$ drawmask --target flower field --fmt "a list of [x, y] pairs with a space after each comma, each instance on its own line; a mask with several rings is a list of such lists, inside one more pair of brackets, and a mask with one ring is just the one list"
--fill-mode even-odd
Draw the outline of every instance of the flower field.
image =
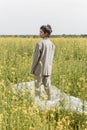
[[[31, 37], [27, 38], [17, 37], [0, 37], [0, 130], [87, 130], [87, 115], [84, 114], [84, 112], [79, 114], [79, 113], [64, 110], [64, 109], [57, 108], [53, 108], [49, 110], [43, 110], [45, 111], [40, 110], [36, 107], [34, 102], [28, 90], [19, 91], [16, 93], [14, 92], [13, 85], [22, 82], [28, 82], [34, 80], [34, 76], [30, 74], [34, 51], [36, 43], [41, 39], [39, 38], [35, 38]], [[55, 45], [56, 48], [54, 56], [52, 74], [51, 78], [52, 84], [59, 88], [61, 91], [73, 96], [80, 98], [83, 103], [87, 98], [87, 38], [67, 38], [62, 37], [58, 38], [50, 38]], [[83, 108], [84, 110], [84, 105]]]

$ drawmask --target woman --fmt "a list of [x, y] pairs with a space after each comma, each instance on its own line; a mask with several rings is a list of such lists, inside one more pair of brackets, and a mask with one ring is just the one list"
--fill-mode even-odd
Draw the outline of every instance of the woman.
[[46, 92], [47, 94], [47, 99], [50, 100], [51, 100], [51, 79], [52, 65], [55, 49], [55, 48], [54, 44], [50, 41], [49, 37], [52, 31], [52, 29], [50, 25], [42, 25], [40, 28], [40, 37], [43, 39], [37, 43], [36, 46], [34, 54], [34, 57], [31, 70], [31, 74], [34, 74], [35, 78], [35, 92], [36, 96], [39, 96], [40, 98], [40, 88], [41, 84], [43, 84]]

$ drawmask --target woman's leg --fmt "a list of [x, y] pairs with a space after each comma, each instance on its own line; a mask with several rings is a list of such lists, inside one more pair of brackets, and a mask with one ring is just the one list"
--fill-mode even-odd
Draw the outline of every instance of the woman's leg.
[[35, 75], [34, 79], [35, 77], [35, 96], [36, 96], [40, 97], [40, 87], [42, 83], [42, 79], [41, 76]]
[[50, 100], [51, 100], [51, 81], [50, 76], [43, 76], [42, 81], [44, 85], [45, 90], [47, 94], [47, 99]]

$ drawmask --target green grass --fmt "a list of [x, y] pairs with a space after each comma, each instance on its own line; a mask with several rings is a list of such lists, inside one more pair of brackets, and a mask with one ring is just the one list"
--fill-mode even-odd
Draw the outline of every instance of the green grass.
[[[21, 82], [28, 82], [34, 80], [34, 76], [30, 74], [31, 64], [32, 66], [33, 57], [35, 46], [39, 39], [37, 38], [12, 38], [8, 37], [10, 38], [0, 38], [0, 130], [54, 130], [87, 130], [87, 116], [83, 114], [85, 113], [80, 114], [73, 112], [64, 110], [56, 109], [41, 111], [36, 107], [32, 99], [31, 98], [30, 94], [26, 89], [26, 93], [25, 91], [14, 93], [13, 88], [12, 88], [14, 84]], [[87, 39], [85, 38], [51, 38], [56, 47], [53, 64], [52, 77], [51, 75], [52, 84], [68, 94], [77, 97], [79, 97], [82, 101], [87, 100]]]

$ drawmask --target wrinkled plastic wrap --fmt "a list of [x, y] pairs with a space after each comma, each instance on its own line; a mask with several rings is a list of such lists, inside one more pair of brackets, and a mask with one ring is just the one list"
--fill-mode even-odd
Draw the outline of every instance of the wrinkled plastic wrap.
[[[54, 107], [62, 109], [70, 110], [71, 111], [75, 111], [80, 113], [80, 112], [82, 113], [83, 111], [86, 115], [87, 113], [87, 101], [80, 101], [82, 100], [78, 98], [73, 96], [70, 96], [62, 92], [57, 88], [55, 86], [51, 86], [51, 99], [53, 100], [46, 100], [42, 98], [39, 98], [39, 96], [35, 97], [35, 85], [34, 81], [30, 82], [27, 82], [15, 84], [14, 87], [15, 92], [18, 91], [23, 90], [27, 90], [25, 89], [29, 90], [30, 93], [35, 102], [36, 105], [42, 110], [46, 109], [50, 109], [50, 108]], [[43, 98], [45, 94], [46, 94], [44, 88], [43, 84], [40, 88], [41, 94]]]

